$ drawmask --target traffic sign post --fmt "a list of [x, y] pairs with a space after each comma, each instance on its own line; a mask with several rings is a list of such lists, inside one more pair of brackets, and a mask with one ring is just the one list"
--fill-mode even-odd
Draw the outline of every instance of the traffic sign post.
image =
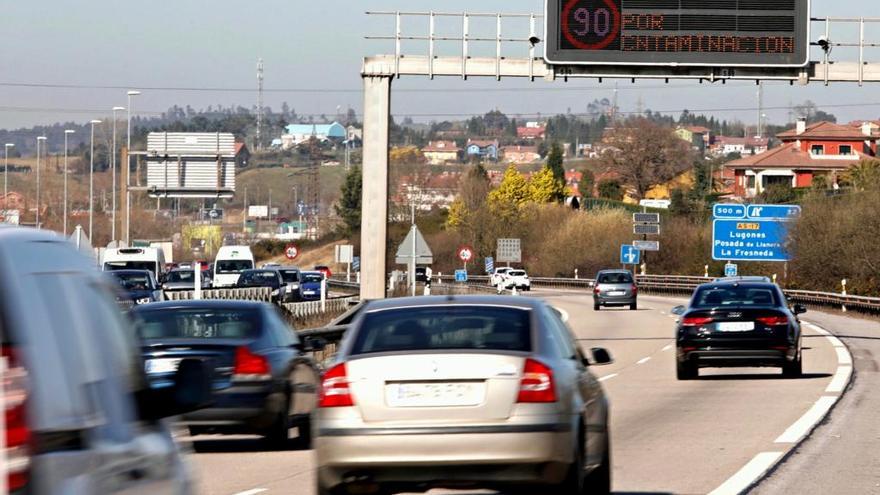
[[512, 238], [508, 239], [498, 239], [496, 254], [498, 262], [506, 262], [508, 266], [512, 263], [521, 263], [522, 254], [521, 251], [521, 240], [517, 238]]
[[494, 272], [494, 261], [493, 257], [486, 257], [485, 260], [485, 273], [490, 274]]
[[467, 263], [474, 258], [474, 250], [469, 246], [465, 245], [460, 247], [457, 252], [458, 257], [464, 264], [464, 270], [467, 271]]
[[300, 252], [298, 248], [295, 244], [288, 244], [285, 249], [285, 255], [287, 259], [293, 261], [299, 256]]
[[633, 246], [641, 252], [645, 252], [642, 269], [643, 276], [647, 270], [647, 251], [659, 251], [659, 241], [648, 241], [648, 235], [660, 235], [660, 213], [650, 213], [646, 211], [646, 207], [642, 207], [644, 211], [633, 213], [633, 234], [642, 236], [642, 240], [633, 242]]
[[641, 253], [638, 249], [631, 245], [621, 245], [620, 258], [620, 263], [625, 266], [626, 265], [638, 265], [641, 260]]
[[[715, 204], [713, 208], [713, 225], [712, 258], [721, 261], [763, 261], [786, 262], [791, 260], [786, 248], [789, 221], [799, 217], [801, 213], [801, 207], [796, 205], [767, 205]], [[725, 274], [730, 265], [725, 266]]]
[[737, 277], [738, 275], [738, 268], [737, 264], [731, 263], [727, 263], [725, 266], [725, 277]]
[[640, 251], [660, 251], [660, 246], [659, 241], [634, 240], [632, 245]]
[[455, 276], [455, 281], [461, 283], [466, 283], [468, 279], [468, 275], [466, 270], [462, 269], [458, 269], [460, 270], [455, 270], [454, 274]]

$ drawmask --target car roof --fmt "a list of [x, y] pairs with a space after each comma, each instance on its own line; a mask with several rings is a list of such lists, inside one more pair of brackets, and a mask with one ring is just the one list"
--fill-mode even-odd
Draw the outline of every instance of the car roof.
[[632, 274], [632, 272], [628, 270], [620, 269], [608, 269], [606, 270], [601, 270], [597, 273], [600, 274], [621, 273]]
[[123, 270], [111, 270], [104, 272], [114, 275], [124, 275], [129, 274], [127, 275], [142, 274], [152, 274], [152, 271], [148, 270], [130, 269]]
[[364, 309], [366, 312], [402, 308], [416, 308], [420, 307], [466, 305], [479, 306], [483, 305], [496, 306], [508, 306], [527, 310], [536, 309], [542, 306], [543, 302], [539, 299], [513, 296], [479, 295], [451, 295], [449, 296], [424, 296], [386, 299], [369, 301]]
[[178, 309], [258, 309], [266, 307], [269, 304], [261, 301], [230, 300], [206, 299], [201, 300], [183, 300], [158, 302], [135, 307], [134, 311], [164, 311]]
[[757, 288], [778, 288], [778, 285], [771, 282], [766, 282], [751, 280], [746, 281], [736, 280], [720, 280], [712, 282], [706, 283], [699, 286], [698, 289], [703, 288], [714, 288], [716, 287], [720, 288], [734, 286], [734, 287]]

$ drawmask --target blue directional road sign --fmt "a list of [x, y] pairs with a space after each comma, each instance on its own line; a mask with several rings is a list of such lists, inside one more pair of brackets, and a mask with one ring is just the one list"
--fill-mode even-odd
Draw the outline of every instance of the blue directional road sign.
[[468, 278], [467, 270], [459, 269], [455, 271], [455, 281], [458, 282], [467, 282]]
[[494, 272], [494, 258], [492, 257], [486, 257], [485, 260], [485, 271], [486, 273], [490, 273]]
[[716, 219], [713, 223], [713, 244], [712, 255], [714, 260], [743, 261], [789, 261], [790, 257], [785, 247], [789, 222], [768, 220], [746, 219]]
[[801, 213], [801, 207], [796, 205], [749, 205], [747, 209], [747, 217], [752, 219], [783, 220], [789, 220], [799, 217]]
[[741, 204], [715, 204], [713, 207], [713, 217], [717, 219], [735, 219], [744, 218], [746, 215], [746, 206]]
[[632, 245], [622, 245], [620, 253], [620, 263], [626, 265], [636, 265], [640, 263], [640, 251]]
[[725, 277], [737, 277], [738, 273], [738, 265], [733, 263], [727, 263], [725, 266]]

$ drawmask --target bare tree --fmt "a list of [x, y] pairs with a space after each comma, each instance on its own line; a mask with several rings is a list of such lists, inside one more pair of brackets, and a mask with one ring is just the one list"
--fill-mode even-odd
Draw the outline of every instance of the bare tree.
[[686, 170], [693, 166], [694, 154], [689, 143], [679, 138], [672, 129], [662, 126], [642, 117], [630, 119], [609, 130], [602, 141], [608, 150], [601, 159], [603, 164], [619, 174], [624, 183], [635, 191], [638, 199], [642, 199], [652, 186], [668, 182]]

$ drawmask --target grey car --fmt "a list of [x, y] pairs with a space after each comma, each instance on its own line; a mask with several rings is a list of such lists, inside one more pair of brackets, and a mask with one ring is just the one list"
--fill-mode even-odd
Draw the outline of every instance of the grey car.
[[167, 390], [150, 390], [144, 374], [144, 366], [131, 322], [118, 310], [115, 302], [118, 283], [96, 270], [94, 261], [83, 256], [72, 243], [47, 231], [0, 226], [0, 269], [5, 275], [0, 283], [0, 348], [7, 367], [4, 392], [7, 483], [11, 493], [48, 494], [126, 493], [177, 494], [193, 492], [191, 476], [162, 418], [197, 409], [210, 401], [210, 370], [199, 361], [182, 361]]
[[[165, 277], [161, 288], [166, 291], [191, 291], [195, 289], [195, 271], [192, 269], [183, 269], [180, 268], [169, 271]], [[207, 270], [201, 270], [201, 288], [204, 290], [210, 289], [212, 284], [210, 274]]]
[[637, 310], [637, 304], [638, 288], [632, 273], [626, 270], [604, 270], [597, 273], [593, 288], [593, 294], [594, 310], [598, 311], [603, 306], [628, 306], [632, 310]]
[[608, 493], [610, 489], [610, 439], [608, 433], [608, 402], [590, 367], [612, 361], [604, 349], [592, 349], [592, 360], [587, 358], [559, 314], [540, 299], [505, 296], [437, 296], [371, 301], [361, 308], [342, 340], [337, 357], [322, 377], [313, 431], [317, 463], [317, 493], [321, 495], [347, 493], [391, 493], [428, 490], [436, 487], [508, 489], [557, 494]]

